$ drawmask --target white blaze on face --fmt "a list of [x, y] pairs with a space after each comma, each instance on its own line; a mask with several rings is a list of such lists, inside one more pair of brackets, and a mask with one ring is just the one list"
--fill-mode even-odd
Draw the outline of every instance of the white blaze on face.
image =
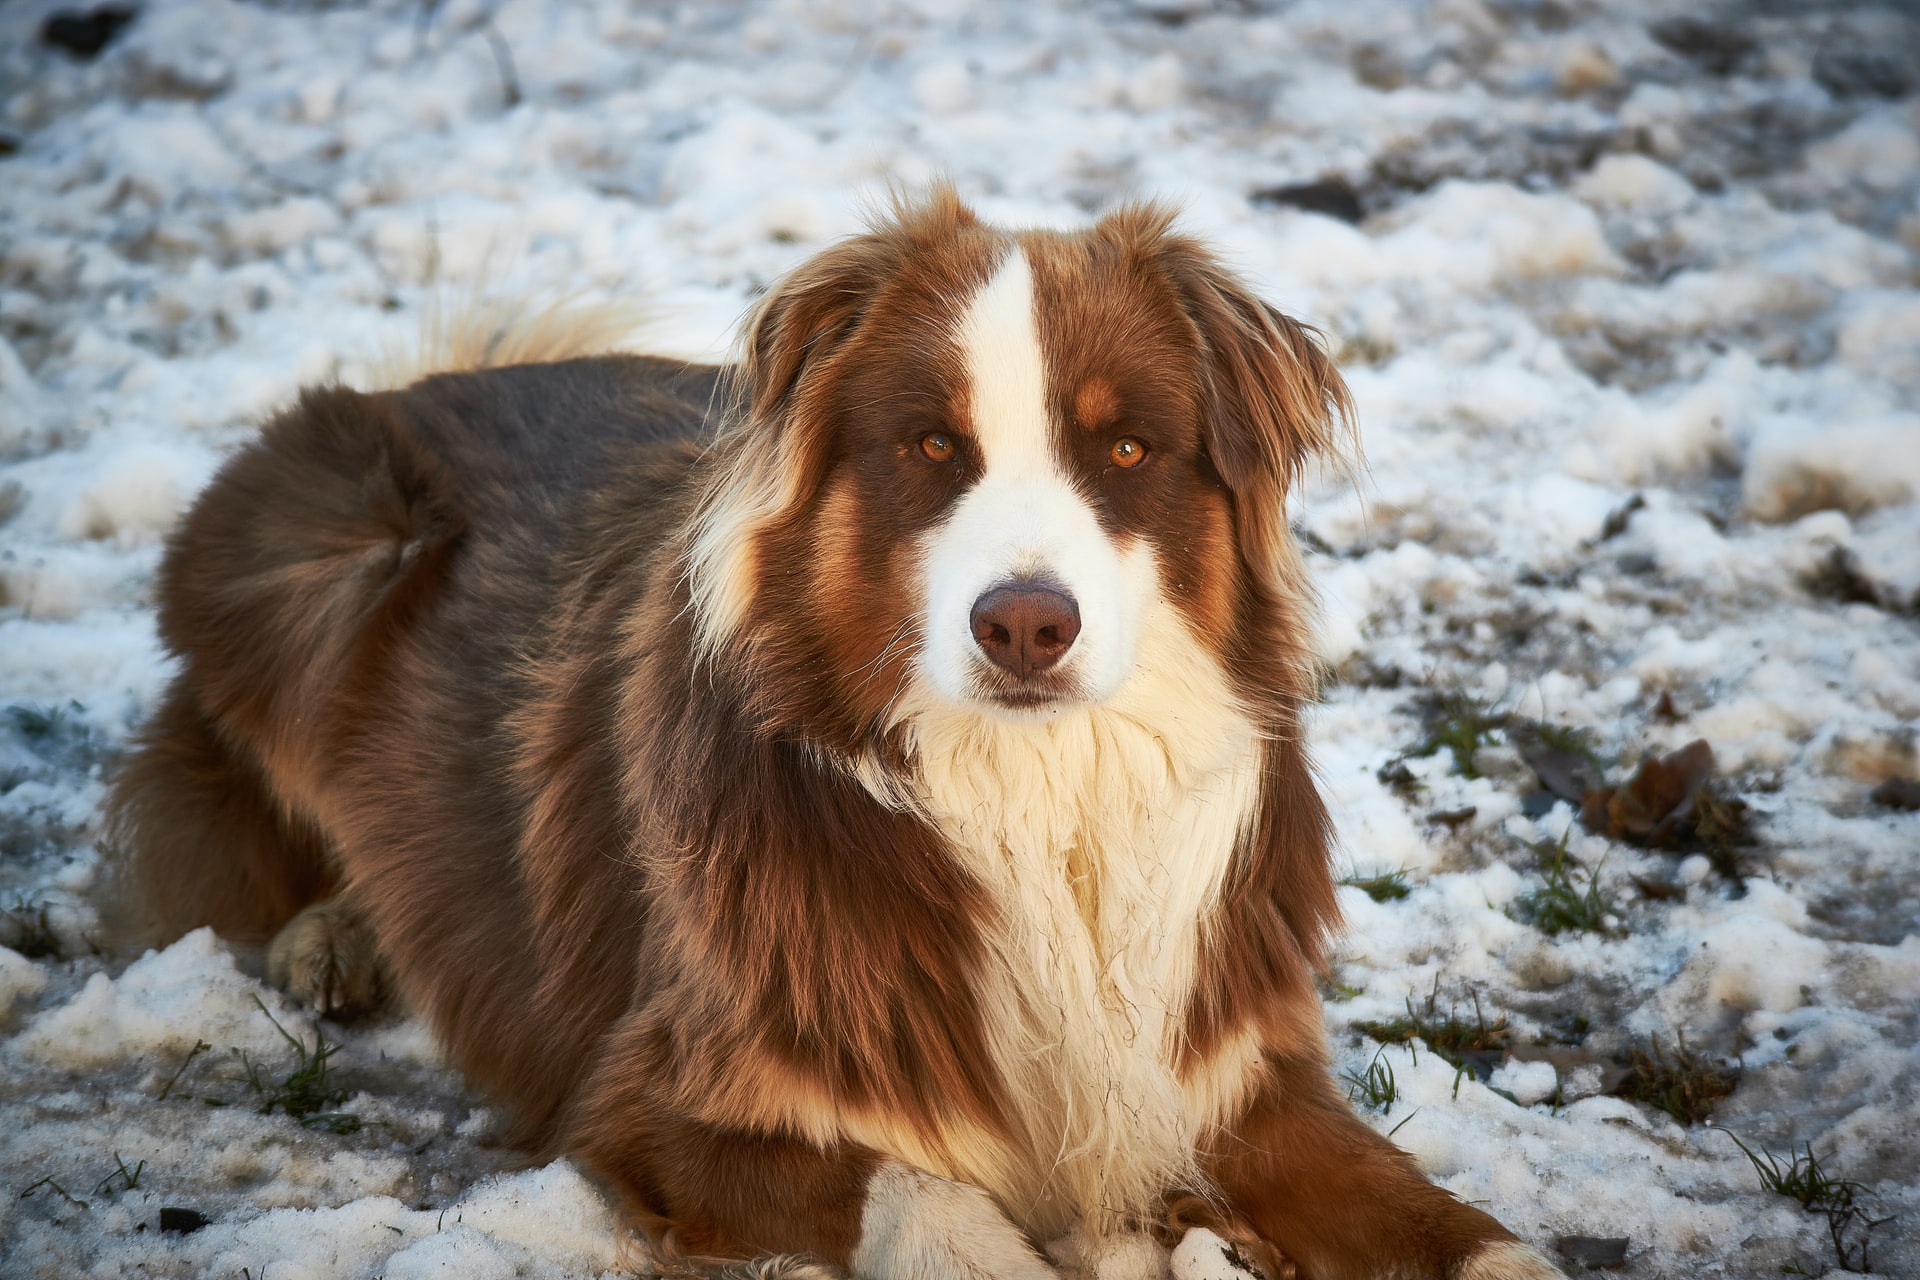
[[955, 335], [965, 358], [972, 410], [971, 432], [983, 455], [984, 473], [924, 543], [927, 631], [919, 662], [924, 676], [942, 696], [957, 702], [981, 701], [978, 678], [992, 667], [971, 636], [973, 603], [986, 591], [1017, 579], [1037, 579], [1072, 596], [1079, 609], [1081, 632], [1057, 668], [1081, 700], [1098, 702], [1114, 694], [1133, 669], [1139, 619], [1154, 581], [1150, 550], [1142, 542], [1123, 549], [1102, 529], [1087, 501], [1062, 471], [1053, 446], [1045, 359], [1037, 331], [1032, 274], [1024, 253], [1015, 245], [957, 323]]

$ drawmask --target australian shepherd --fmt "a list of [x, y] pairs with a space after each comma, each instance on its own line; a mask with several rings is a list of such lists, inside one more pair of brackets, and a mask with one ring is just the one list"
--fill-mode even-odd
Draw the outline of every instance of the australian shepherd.
[[1339, 375], [1310, 333], [1260, 300], [1160, 209], [1134, 206], [1075, 233], [999, 230], [942, 188], [806, 262], [764, 295], [725, 369], [631, 355], [584, 355], [438, 374], [397, 392], [312, 388], [227, 463], [173, 535], [158, 583], [160, 629], [179, 672], [114, 787], [110, 826], [160, 924], [267, 941], [270, 976], [329, 1013], [395, 997], [427, 1017], [456, 1064], [515, 1116], [517, 1143], [577, 1160], [618, 1198], [654, 1266], [783, 1255], [874, 1280], [1036, 1280], [1056, 1272], [1036, 1246], [1079, 1222], [1089, 1235], [1197, 1221], [1253, 1246], [1275, 1276], [1513, 1278], [1559, 1274], [1486, 1214], [1457, 1201], [1355, 1116], [1332, 1082], [1314, 979], [1337, 918], [1328, 821], [1301, 738], [1312, 675], [1309, 593], [1283, 508], [1305, 465], [1338, 447], [1350, 405]]

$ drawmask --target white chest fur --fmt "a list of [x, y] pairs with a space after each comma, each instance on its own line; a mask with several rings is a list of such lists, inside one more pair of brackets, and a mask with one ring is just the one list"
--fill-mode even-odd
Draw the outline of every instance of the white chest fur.
[[912, 802], [938, 826], [990, 893], [998, 916], [988, 926], [990, 957], [982, 994], [993, 1050], [1028, 1140], [1019, 1151], [980, 1152], [980, 1167], [954, 1171], [985, 1186], [1030, 1229], [1052, 1232], [1082, 1214], [1099, 1231], [1189, 1176], [1198, 1124], [1172, 1066], [1194, 977], [1201, 924], [1217, 901], [1237, 841], [1257, 804], [1261, 746], [1254, 724], [1235, 706], [1221, 670], [1164, 602], [1156, 601], [1145, 616], [1136, 668], [1116, 697], [1043, 720], [1017, 721], [911, 694], [903, 708], [918, 758]]

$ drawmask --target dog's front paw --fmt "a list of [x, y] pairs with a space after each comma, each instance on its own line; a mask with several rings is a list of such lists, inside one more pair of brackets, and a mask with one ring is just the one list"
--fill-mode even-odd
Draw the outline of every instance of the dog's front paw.
[[344, 1018], [371, 1011], [383, 1003], [386, 986], [384, 969], [373, 932], [357, 910], [337, 897], [311, 904], [294, 917], [271, 941], [267, 954], [268, 981], [325, 1016]]
[[1539, 1252], [1516, 1240], [1506, 1240], [1485, 1244], [1452, 1270], [1451, 1280], [1564, 1280], [1564, 1272]]
[[979, 1188], [929, 1174], [891, 1160], [880, 1167], [870, 1179], [858, 1246], [852, 1258], [852, 1270], [863, 1280], [1058, 1280], [1058, 1273], [1045, 1262], [1026, 1238]]

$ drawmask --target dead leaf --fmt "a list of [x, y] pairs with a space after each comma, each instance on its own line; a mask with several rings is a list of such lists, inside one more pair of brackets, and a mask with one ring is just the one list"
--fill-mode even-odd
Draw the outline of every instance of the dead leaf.
[[1664, 757], [1645, 761], [1626, 785], [1587, 793], [1582, 802], [1582, 824], [1599, 834], [1657, 847], [1692, 815], [1692, 803], [1711, 777], [1714, 759], [1710, 745], [1701, 738]]

